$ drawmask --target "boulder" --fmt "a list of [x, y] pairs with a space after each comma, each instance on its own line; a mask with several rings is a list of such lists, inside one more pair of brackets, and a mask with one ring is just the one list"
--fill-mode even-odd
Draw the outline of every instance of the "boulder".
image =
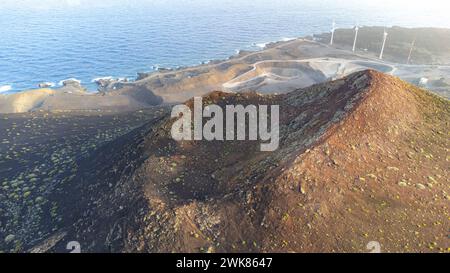
[[93, 81], [98, 85], [98, 91], [101, 92], [105, 93], [113, 90], [122, 89], [128, 81], [128, 79], [126, 78], [104, 78]]

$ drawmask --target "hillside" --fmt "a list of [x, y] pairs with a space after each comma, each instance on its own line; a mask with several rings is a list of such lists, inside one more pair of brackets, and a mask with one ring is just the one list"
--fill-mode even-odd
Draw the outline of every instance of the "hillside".
[[87, 93], [82, 86], [69, 86], [56, 89], [40, 89], [28, 90], [11, 94], [0, 94], [0, 114], [9, 113], [21, 113], [37, 111], [48, 111], [52, 112], [65, 111], [99, 111], [97, 110], [107, 111], [124, 112], [148, 108], [162, 103], [162, 99], [158, 96], [154, 95], [152, 91], [142, 87], [132, 87], [126, 86], [116, 91], [116, 90], [106, 93]]
[[280, 149], [271, 153], [259, 151], [259, 143], [255, 141], [214, 142], [198, 141], [174, 142], [169, 135], [173, 120], [166, 117], [147, 124], [101, 148], [89, 158], [80, 163], [78, 175], [68, 183], [64, 190], [53, 194], [51, 200], [58, 203], [62, 217], [61, 228], [46, 240], [34, 246], [33, 251], [64, 251], [66, 241], [78, 240], [85, 251], [138, 252], [364, 252], [369, 241], [379, 241], [383, 252], [448, 252], [449, 203], [448, 134], [450, 112], [449, 101], [417, 88], [394, 77], [370, 70], [352, 74], [342, 79], [309, 87], [280, 95], [262, 95], [255, 93], [234, 94], [214, 92], [204, 98], [204, 104], [280, 104]]
[[[357, 51], [367, 50], [367, 52], [375, 57], [379, 56], [380, 50], [382, 45], [384, 29], [388, 32], [384, 57], [387, 60], [398, 63], [406, 63], [411, 47], [414, 40], [414, 47], [411, 53], [410, 64], [449, 64], [450, 50], [450, 30], [441, 28], [407, 28], [394, 26], [390, 28], [365, 26], [359, 29], [356, 47]], [[335, 35], [334, 44], [350, 50], [353, 46], [354, 37], [355, 33], [354, 29], [336, 29]], [[330, 33], [324, 33], [326, 34], [316, 35], [317, 39], [323, 42], [330, 42]]]

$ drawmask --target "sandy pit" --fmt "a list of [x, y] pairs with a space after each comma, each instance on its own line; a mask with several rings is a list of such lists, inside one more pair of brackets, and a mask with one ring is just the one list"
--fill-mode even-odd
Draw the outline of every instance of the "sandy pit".
[[314, 59], [296, 60], [273, 60], [263, 61], [255, 63], [252, 70], [237, 77], [223, 84], [224, 90], [233, 92], [256, 91], [263, 93], [285, 93], [293, 90], [344, 77], [354, 72], [369, 69], [373, 69], [387, 73], [392, 73], [395, 69], [393, 66], [372, 61], [353, 61], [337, 58], [312, 58]]

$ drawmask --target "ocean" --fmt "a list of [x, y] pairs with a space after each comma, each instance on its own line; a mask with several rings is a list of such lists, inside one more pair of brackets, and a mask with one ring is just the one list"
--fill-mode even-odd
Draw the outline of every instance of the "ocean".
[[366, 4], [362, 1], [297, 0], [277, 1], [262, 0], [226, 1], [189, 0], [181, 1], [105, 1], [97, 5], [80, 0], [70, 0], [64, 5], [51, 4], [38, 6], [0, 3], [0, 93], [9, 93], [38, 87], [39, 83], [50, 82], [57, 86], [63, 79], [76, 78], [91, 91], [97, 90], [93, 79], [104, 77], [123, 77], [135, 79], [137, 72], [149, 72], [159, 67], [172, 68], [196, 65], [216, 59], [225, 59], [241, 50], [259, 50], [268, 42], [298, 37], [330, 31], [333, 19], [338, 27], [351, 27], [355, 24], [415, 27], [431, 26], [436, 27], [450, 27], [450, 21], [439, 6], [427, 7], [418, 6], [403, 8], [386, 1], [380, 5]]

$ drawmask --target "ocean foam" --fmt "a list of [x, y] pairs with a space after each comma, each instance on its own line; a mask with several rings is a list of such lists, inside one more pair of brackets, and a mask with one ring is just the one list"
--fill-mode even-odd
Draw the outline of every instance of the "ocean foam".
[[265, 49], [266, 48], [268, 44], [274, 43], [282, 41], [282, 42], [286, 42], [291, 41], [296, 39], [297, 38], [283, 37], [285, 38], [281, 38], [281, 40], [275, 40], [270, 42], [260, 43], [253, 43], [252, 45], [253, 47], [257, 47], [261, 49]]
[[264, 49], [266, 47], [268, 43], [256, 43], [253, 45], [262, 49]]
[[96, 83], [101, 80], [111, 80], [115, 78], [111, 76], [107, 76], [105, 77], [98, 77], [91, 80], [92, 83]]
[[10, 85], [2, 85], [4, 86], [0, 86], [0, 93], [7, 92], [11, 90], [12, 90], [12, 86]]

